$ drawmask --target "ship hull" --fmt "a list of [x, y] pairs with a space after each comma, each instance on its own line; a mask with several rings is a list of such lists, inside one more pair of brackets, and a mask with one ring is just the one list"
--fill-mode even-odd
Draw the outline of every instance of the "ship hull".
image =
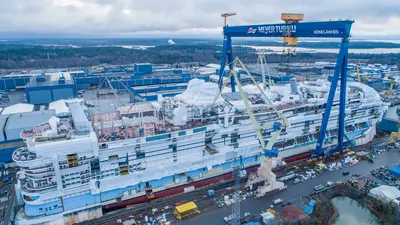
[[[197, 189], [210, 185], [214, 185], [223, 181], [232, 180], [232, 173], [228, 172], [217, 176], [200, 180], [187, 184], [178, 186], [153, 193], [155, 197], [149, 198], [145, 195], [126, 200], [116, 203], [105, 205], [103, 206], [103, 210], [108, 211], [117, 209], [122, 208], [128, 205], [132, 205], [137, 204], [148, 202], [165, 197], [171, 196], [183, 193], [185, 192], [185, 188], [193, 187]], [[246, 171], [249, 173], [257, 171], [258, 165], [246, 168]]]
[[[145, 195], [140, 196], [129, 199], [116, 203], [109, 204], [102, 207], [104, 211], [109, 211], [122, 208], [128, 205], [133, 205], [153, 201], [158, 199], [175, 195], [180, 194], [185, 192], [185, 188], [193, 187], [196, 189], [198, 189], [206, 186], [218, 184], [222, 181], [232, 180], [232, 172], [228, 172], [223, 174], [213, 177], [200, 180], [187, 184], [178, 186], [160, 191], [154, 192], [154, 197], [149, 198]], [[288, 163], [297, 161], [308, 157], [312, 155], [314, 151], [311, 151], [291, 156], [283, 160]], [[257, 165], [246, 168], [247, 173], [256, 172], [259, 166], [260, 165]]]

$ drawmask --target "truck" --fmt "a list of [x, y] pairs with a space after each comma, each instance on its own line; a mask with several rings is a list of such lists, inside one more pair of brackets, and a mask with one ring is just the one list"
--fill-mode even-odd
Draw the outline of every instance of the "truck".
[[281, 182], [289, 180], [294, 178], [297, 177], [297, 174], [292, 171], [289, 172], [283, 176], [276, 179], [276, 181]]

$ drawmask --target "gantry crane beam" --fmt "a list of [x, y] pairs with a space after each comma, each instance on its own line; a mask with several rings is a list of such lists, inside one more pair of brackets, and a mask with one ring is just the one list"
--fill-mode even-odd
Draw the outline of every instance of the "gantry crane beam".
[[[233, 72], [233, 66], [232, 37], [283, 37], [289, 32], [293, 38], [301, 37], [312, 38], [339, 38], [342, 40], [333, 77], [331, 86], [326, 104], [316, 149], [316, 154], [319, 156], [324, 155], [323, 146], [328, 122], [338, 81], [340, 80], [340, 93], [339, 116], [338, 145], [336, 149], [340, 150], [344, 148], [344, 126], [345, 112], [346, 96], [347, 76], [348, 44], [351, 27], [354, 21], [352, 20], [341, 20], [337, 21], [309, 22], [289, 24], [264, 24], [256, 25], [234, 26], [224, 26], [223, 31], [224, 35], [223, 46], [221, 53], [221, 59], [219, 79], [218, 84], [221, 90], [223, 83], [223, 75], [226, 64], [228, 64], [230, 71]], [[230, 75], [230, 80], [232, 92], [235, 92], [235, 77]]]
[[[223, 50], [222, 50], [219, 85], [222, 86], [222, 71], [224, 70], [227, 60], [230, 70], [232, 70], [234, 66], [230, 63], [233, 61], [232, 46], [232, 37], [284, 37], [287, 33], [289, 29], [292, 37], [324, 38], [348, 38], [350, 35], [350, 31], [353, 20], [345, 20], [341, 21], [308, 22], [307, 22], [291, 24], [289, 25], [285, 23], [279, 24], [264, 24], [256, 25], [234, 26], [224, 26], [223, 29], [224, 38], [223, 43]], [[235, 91], [233, 76], [231, 81], [232, 91]]]

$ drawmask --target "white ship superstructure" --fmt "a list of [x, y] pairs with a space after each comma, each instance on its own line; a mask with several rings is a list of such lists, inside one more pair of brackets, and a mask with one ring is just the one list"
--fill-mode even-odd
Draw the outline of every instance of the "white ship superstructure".
[[[225, 92], [217, 98], [218, 88], [217, 84], [194, 79], [189, 82], [187, 90], [180, 95], [162, 99], [157, 102], [121, 107], [117, 112], [92, 115], [89, 120], [80, 103], [69, 103], [71, 118], [60, 119], [53, 117], [49, 121], [22, 133], [21, 137], [26, 140], [27, 146], [14, 152], [13, 159], [21, 169], [18, 175], [18, 188], [26, 206], [17, 213], [16, 224], [70, 224], [102, 216], [102, 209], [122, 207], [124, 205], [143, 202], [196, 188], [231, 177], [232, 158], [242, 155], [245, 168], [255, 171], [264, 157], [264, 153], [242, 100], [238, 93]], [[281, 132], [274, 145], [280, 151], [274, 166], [294, 156], [309, 153], [315, 148], [330, 83], [322, 80], [314, 82], [305, 82], [297, 85], [294, 81], [285, 85], [273, 86], [265, 92], [275, 108], [286, 118], [289, 124]], [[381, 118], [386, 109], [376, 91], [365, 85], [357, 83], [349, 83], [347, 90], [347, 106], [345, 123], [346, 141], [353, 145], [365, 144], [373, 139], [376, 131], [376, 124]], [[267, 142], [274, 132], [274, 124], [281, 119], [254, 85], [247, 85], [244, 89], [257, 121], [263, 125], [262, 135]], [[339, 98], [338, 94], [332, 110], [325, 145], [330, 146], [336, 143]], [[235, 165], [239, 160], [233, 159]]]

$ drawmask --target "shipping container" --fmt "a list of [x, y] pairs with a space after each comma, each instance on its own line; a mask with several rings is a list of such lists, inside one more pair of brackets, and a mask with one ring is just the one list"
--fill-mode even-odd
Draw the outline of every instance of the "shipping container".
[[391, 167], [390, 171], [391, 175], [395, 176], [396, 178], [400, 178], [400, 167], [398, 166], [394, 166], [392, 167]]

